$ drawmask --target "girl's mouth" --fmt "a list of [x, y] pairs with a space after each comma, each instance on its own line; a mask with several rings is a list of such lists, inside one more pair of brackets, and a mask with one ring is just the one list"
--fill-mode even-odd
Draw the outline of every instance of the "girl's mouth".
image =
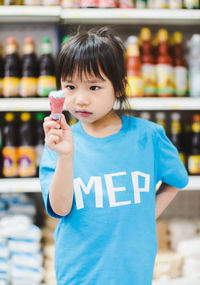
[[92, 113], [91, 112], [83, 111], [76, 111], [77, 114], [81, 116], [86, 117], [90, 116]]

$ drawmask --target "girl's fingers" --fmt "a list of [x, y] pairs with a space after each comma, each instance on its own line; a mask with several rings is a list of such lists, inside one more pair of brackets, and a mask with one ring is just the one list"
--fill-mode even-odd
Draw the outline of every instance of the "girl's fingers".
[[43, 124], [43, 128], [46, 135], [48, 133], [50, 129], [59, 129], [60, 127], [60, 126], [56, 121], [50, 120], [46, 120]]
[[70, 128], [70, 127], [67, 123], [64, 115], [62, 114], [61, 116], [60, 125], [63, 130], [66, 130]]
[[55, 135], [61, 138], [63, 137], [63, 133], [62, 129], [50, 129], [47, 135], [48, 136]]
[[51, 135], [47, 138], [45, 138], [45, 142], [48, 147], [51, 147], [60, 141], [60, 137], [56, 135]]

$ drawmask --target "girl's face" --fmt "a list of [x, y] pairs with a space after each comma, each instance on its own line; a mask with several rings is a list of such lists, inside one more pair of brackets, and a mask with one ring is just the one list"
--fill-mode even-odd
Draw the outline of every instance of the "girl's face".
[[94, 76], [82, 74], [82, 80], [78, 77], [77, 73], [71, 78], [66, 78], [66, 80], [61, 80], [61, 86], [64, 91], [66, 96], [65, 105], [67, 110], [76, 118], [82, 122], [87, 124], [93, 123], [105, 117], [109, 113], [113, 111], [113, 106], [115, 102], [116, 98], [113, 86], [110, 80], [106, 76], [102, 74], [103, 79]]

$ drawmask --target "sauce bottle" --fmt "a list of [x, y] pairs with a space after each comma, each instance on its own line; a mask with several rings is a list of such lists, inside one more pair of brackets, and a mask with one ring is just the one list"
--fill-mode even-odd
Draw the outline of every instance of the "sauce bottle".
[[137, 37], [133, 36], [130, 36], [127, 41], [127, 50], [126, 54], [127, 58], [126, 68], [127, 70], [127, 85], [126, 92], [127, 96], [132, 97], [142, 97], [143, 95], [143, 88], [142, 71], [142, 67], [140, 58], [140, 54]]
[[155, 116], [156, 120], [156, 123], [163, 127], [165, 130], [166, 132], [167, 128], [166, 121], [166, 116], [164, 112], [156, 112]]
[[42, 39], [42, 55], [40, 59], [40, 68], [38, 82], [38, 95], [42, 97], [47, 97], [50, 92], [51, 91], [56, 90], [56, 86], [55, 69], [54, 59], [52, 55], [51, 43], [50, 38], [46, 37]]
[[3, 166], [3, 176], [6, 177], [16, 177], [18, 173], [17, 158], [17, 144], [16, 127], [14, 122], [15, 118], [15, 117], [14, 113], [6, 113], [5, 116], [5, 124], [2, 131], [2, 146]]
[[170, 135], [170, 138], [172, 142], [176, 147], [178, 149], [180, 158], [184, 165], [186, 164], [185, 158], [185, 154], [183, 142], [183, 135], [181, 123], [181, 117], [180, 113], [176, 112], [173, 112], [171, 115]]
[[158, 31], [158, 42], [159, 40], [158, 52], [157, 63], [156, 67], [157, 87], [157, 95], [160, 97], [172, 97], [174, 92], [174, 75], [172, 58], [169, 53], [168, 48], [168, 42], [167, 44], [168, 38], [168, 33], [166, 30], [162, 29]]
[[4, 64], [3, 53], [3, 49], [1, 43], [0, 44], [0, 97], [4, 96], [3, 95], [3, 85], [4, 69]]
[[19, 96], [19, 90], [21, 74], [21, 61], [18, 54], [18, 45], [16, 41], [13, 37], [8, 37], [10, 38], [7, 38], [5, 63], [4, 69], [3, 88], [3, 96], [6, 97], [15, 97]]
[[37, 87], [38, 67], [37, 60], [35, 52], [35, 44], [32, 38], [28, 37], [24, 39], [24, 55], [22, 65], [22, 76], [20, 89], [20, 93], [21, 97], [33, 97], [37, 96]]
[[98, 8], [98, 1], [96, 0], [80, 0], [79, 3], [80, 7], [83, 8]]
[[141, 31], [140, 35], [141, 43], [141, 55], [142, 69], [142, 73], [144, 88], [144, 96], [147, 97], [152, 97], [156, 96], [156, 81], [155, 64], [155, 60], [152, 52], [151, 41], [151, 33], [149, 29], [144, 27]]
[[199, 1], [197, 0], [184, 0], [184, 8], [189, 9], [198, 9], [199, 7]]
[[35, 141], [36, 159], [37, 175], [38, 177], [39, 173], [39, 167], [41, 159], [44, 146], [44, 134], [43, 127], [44, 113], [40, 112], [41, 113], [36, 113], [36, 122], [35, 131], [36, 129], [35, 135], [36, 133]]
[[22, 177], [32, 177], [36, 175], [36, 153], [33, 141], [34, 140], [33, 131], [31, 123], [31, 114], [25, 112], [20, 115], [21, 122], [19, 130], [19, 134], [20, 140], [18, 150], [18, 160], [19, 176]]
[[200, 174], [200, 115], [198, 114], [194, 114], [192, 120], [192, 131], [191, 142], [191, 146], [190, 153], [188, 157], [188, 170], [189, 174]]
[[175, 95], [181, 97], [186, 96], [188, 91], [188, 76], [186, 60], [184, 59], [182, 45], [182, 34], [179, 32], [175, 32], [173, 36], [173, 63], [174, 67], [175, 83]]

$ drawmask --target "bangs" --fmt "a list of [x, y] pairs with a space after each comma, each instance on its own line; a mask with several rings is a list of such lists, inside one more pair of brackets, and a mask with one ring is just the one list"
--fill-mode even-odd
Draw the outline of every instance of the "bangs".
[[[102, 75], [103, 74], [107, 75], [106, 69], [103, 63], [106, 59], [101, 58], [101, 54], [99, 51], [99, 40], [97, 44], [94, 38], [92, 42], [89, 41], [81, 42], [83, 39], [80, 40], [81, 44], [77, 41], [74, 42], [69, 40], [66, 45], [64, 45], [61, 51], [60, 58], [60, 77], [62, 80], [71, 79], [76, 76], [82, 80], [82, 77], [94, 76], [104, 81], [105, 80]], [[62, 52], [64, 49], [64, 53]]]

